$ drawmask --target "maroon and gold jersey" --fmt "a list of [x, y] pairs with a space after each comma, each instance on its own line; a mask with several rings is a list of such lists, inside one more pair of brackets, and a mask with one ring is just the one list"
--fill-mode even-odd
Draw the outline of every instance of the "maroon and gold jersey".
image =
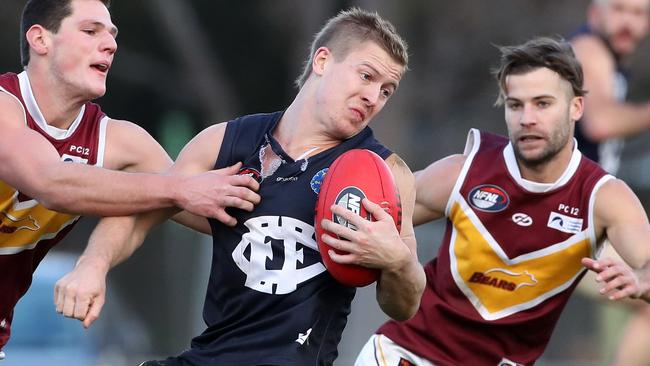
[[[47, 252], [51, 248], [70, 230], [79, 217], [49, 210], [35, 200], [0, 180], [0, 349], [8, 341], [11, 320], [14, 306], [30, 286], [33, 272]], [[35, 100], [26, 71], [18, 75], [10, 73], [0, 75], [0, 93], [8, 93], [19, 101], [25, 111], [25, 125], [44, 136], [58, 151], [63, 161], [102, 166], [104, 153], [106, 127], [108, 119], [96, 104], [88, 103], [84, 105], [68, 130], [62, 130], [48, 125], [43, 116]], [[23, 153], [30, 154], [28, 145]]]
[[574, 149], [569, 166], [555, 183], [541, 184], [523, 179], [518, 168], [512, 145], [503, 137], [471, 130], [466, 150], [467, 158], [446, 207], [447, 228], [438, 256], [425, 266], [427, 284], [418, 313], [411, 320], [399, 323], [391, 320], [378, 330], [401, 346], [432, 361], [435, 365], [496, 365], [505, 360], [524, 365], [532, 364], [544, 351], [559, 316], [573, 290], [586, 271], [581, 262], [582, 257], [596, 257], [599, 249], [593, 222], [595, 195], [600, 186], [611, 178], [595, 163], [583, 157], [578, 150]]

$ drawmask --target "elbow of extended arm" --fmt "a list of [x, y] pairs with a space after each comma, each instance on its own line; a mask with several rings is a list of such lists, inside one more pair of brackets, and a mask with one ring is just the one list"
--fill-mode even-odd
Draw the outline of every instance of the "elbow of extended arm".
[[411, 319], [416, 314], [419, 307], [419, 301], [417, 301], [416, 305], [410, 307], [406, 309], [396, 316], [392, 318], [396, 320], [397, 321], [405, 321]]
[[391, 318], [397, 321], [404, 321], [408, 320], [414, 316], [417, 312], [419, 308], [420, 302], [419, 298], [415, 300], [408, 299], [404, 301], [404, 303], [398, 306], [392, 305], [381, 306], [385, 313]]
[[404, 319], [401, 320], [407, 320], [415, 316], [419, 309], [421, 304], [421, 300], [423, 295], [426, 284], [426, 280], [422, 280], [421, 284], [418, 284], [418, 288], [415, 290], [415, 294], [412, 298], [402, 315]]
[[405, 321], [415, 316], [420, 306], [421, 299], [424, 291], [424, 282], [421, 286], [418, 282], [417, 286], [410, 289], [396, 294], [391, 297], [386, 297], [378, 296], [380, 308], [391, 318], [397, 321]]

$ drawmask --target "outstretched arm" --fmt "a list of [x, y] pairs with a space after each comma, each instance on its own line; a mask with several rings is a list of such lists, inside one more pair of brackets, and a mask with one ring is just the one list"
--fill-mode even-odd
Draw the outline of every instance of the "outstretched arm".
[[[27, 127], [25, 121], [25, 114], [19, 102], [7, 93], [0, 91], [0, 159], [0, 179], [24, 194], [35, 199], [48, 208], [62, 212], [103, 216], [126, 215], [161, 208], [177, 206], [201, 216], [212, 217], [222, 220], [227, 218], [223, 209], [227, 204], [222, 193], [226, 186], [233, 183], [230, 178], [214, 172], [208, 172], [198, 175], [190, 175], [171, 173], [163, 175], [140, 173], [117, 172], [83, 164], [62, 162], [58, 153], [44, 137]], [[29, 147], [29, 154], [24, 153], [25, 147]]]
[[[172, 216], [178, 209], [171, 208], [157, 211], [135, 217], [111, 217], [102, 219], [96, 228], [86, 249], [72, 272], [62, 278], [57, 284], [55, 290], [55, 299], [57, 311], [69, 317], [73, 317], [84, 321], [84, 326], [89, 326], [97, 317], [104, 303], [105, 291], [105, 278], [109, 269], [126, 259], [141, 245], [149, 229], [156, 224]], [[192, 140], [181, 153], [175, 164], [171, 168], [172, 172], [179, 174], [192, 174], [210, 169], [219, 150], [225, 129], [225, 124], [213, 126], [205, 130]], [[227, 207], [236, 207], [250, 212], [261, 198], [255, 192], [260, 186], [250, 177], [234, 175], [239, 171], [241, 163], [213, 172], [230, 179], [244, 180], [241, 186], [235, 185], [222, 192]], [[234, 225], [236, 220], [224, 212], [224, 223]], [[245, 191], [251, 191], [251, 195], [247, 196]], [[246, 199], [239, 198], [246, 195]]]
[[[168, 172], [173, 162], [167, 153], [157, 141], [145, 130], [139, 126], [128, 121], [116, 120], [110, 120], [107, 126], [106, 135], [106, 146], [104, 156], [104, 167], [108, 169], [136, 173], [161, 173]], [[206, 234], [210, 234], [210, 228], [206, 218], [194, 215], [186, 211], [181, 211], [173, 217], [175, 221], [187, 227]]]
[[598, 273], [597, 278], [605, 284], [602, 293], [607, 295], [614, 300], [626, 297], [641, 298], [650, 302], [650, 224], [643, 208], [637, 197], [623, 181], [615, 179], [607, 182], [597, 191], [594, 215], [597, 233], [608, 238], [616, 251], [627, 264], [618, 263], [607, 258], [596, 261], [584, 259], [583, 264], [588, 268]]
[[[109, 270], [130, 257], [135, 250], [141, 246], [147, 234], [153, 226], [166, 220], [180, 210], [176, 208], [168, 208], [134, 216], [120, 217], [109, 217], [101, 219], [91, 235], [89, 242], [84, 252], [80, 257], [73, 271], [67, 274], [56, 283], [54, 299], [57, 312], [65, 316], [82, 320], [84, 327], [89, 327], [98, 317], [105, 301], [106, 279]], [[216, 171], [222, 174], [227, 175], [237, 174], [239, 168], [239, 164]], [[251, 211], [253, 204], [239, 207]]]

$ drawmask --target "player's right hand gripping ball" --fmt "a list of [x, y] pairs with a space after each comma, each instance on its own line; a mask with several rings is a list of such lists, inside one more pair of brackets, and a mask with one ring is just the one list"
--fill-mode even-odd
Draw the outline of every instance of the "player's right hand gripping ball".
[[365, 149], [353, 149], [339, 156], [330, 167], [326, 174], [319, 193], [316, 210], [315, 219], [316, 238], [323, 261], [330, 274], [341, 283], [348, 286], [362, 287], [374, 282], [378, 279], [380, 274], [380, 270], [356, 265], [340, 264], [332, 261], [328, 253], [331, 248], [337, 253], [342, 253], [321, 240], [322, 233], [327, 233], [332, 236], [336, 235], [324, 230], [319, 223], [325, 218], [354, 229], [353, 225], [343, 218], [333, 214], [330, 208], [335, 203], [367, 219], [372, 219], [363, 206], [361, 202], [363, 198], [367, 198], [371, 201], [381, 205], [393, 218], [399, 232], [401, 224], [401, 207], [398, 192], [390, 169], [382, 158], [373, 152]]

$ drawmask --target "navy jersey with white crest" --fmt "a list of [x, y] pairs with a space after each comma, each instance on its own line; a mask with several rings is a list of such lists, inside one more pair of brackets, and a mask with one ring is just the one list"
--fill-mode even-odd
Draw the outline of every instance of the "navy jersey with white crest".
[[214, 239], [212, 265], [204, 309], [204, 319], [208, 327], [203, 333], [192, 340], [192, 348], [178, 357], [193, 364], [208, 365], [331, 365], [337, 355], [337, 346], [346, 323], [355, 289], [341, 285], [329, 275], [324, 266], [315, 240], [314, 221], [316, 201], [322, 180], [328, 168], [338, 156], [351, 149], [360, 148], [371, 150], [385, 159], [392, 153], [377, 141], [369, 128], [336, 146], [307, 158], [294, 160], [284, 152], [271, 133], [284, 112], [244, 116], [229, 122], [215, 166], [217, 170], [243, 161], [242, 174], [248, 174], [259, 180], [261, 200], [252, 213], [231, 208], [227, 211], [238, 220], [236, 227], [229, 227], [215, 220], [210, 220]]

